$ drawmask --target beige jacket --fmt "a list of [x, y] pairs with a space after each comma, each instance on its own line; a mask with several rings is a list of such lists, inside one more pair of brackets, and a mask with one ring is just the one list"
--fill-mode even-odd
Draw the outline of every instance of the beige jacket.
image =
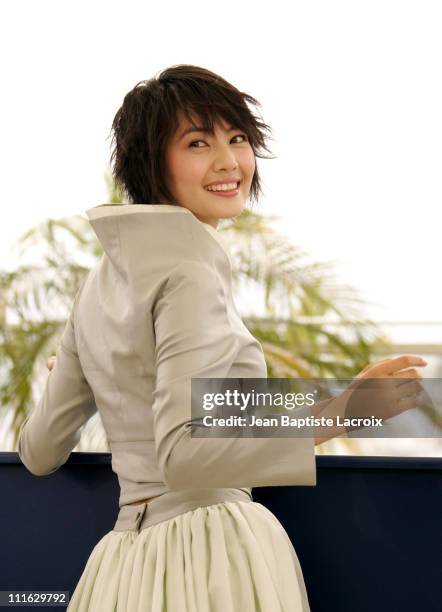
[[267, 370], [261, 345], [246, 328], [237, 311], [232, 294], [232, 273], [229, 251], [219, 231], [200, 221], [186, 208], [173, 205], [115, 205], [105, 204], [85, 211], [105, 252], [78, 291], [58, 349], [55, 365], [49, 374], [43, 396], [22, 425], [19, 442], [19, 454], [23, 463], [35, 475], [48, 475], [64, 464], [80, 438], [82, 425], [98, 410], [104, 426], [112, 455], [112, 469], [118, 476], [121, 489], [120, 506], [173, 490], [226, 487], [242, 488], [250, 492], [252, 487], [276, 485], [316, 485], [315, 445], [312, 438], [196, 438], [190, 436], [190, 378], [266, 378]]

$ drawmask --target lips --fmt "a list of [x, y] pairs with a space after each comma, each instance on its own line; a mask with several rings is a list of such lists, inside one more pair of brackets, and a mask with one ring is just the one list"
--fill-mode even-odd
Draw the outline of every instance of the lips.
[[226, 181], [215, 183], [211, 183], [205, 186], [204, 188], [206, 191], [208, 187], [210, 186], [214, 187], [212, 186], [227, 184], [232, 183], [236, 183], [236, 185], [235, 189], [238, 189], [240, 185], [241, 181], [237, 181], [233, 180], [234, 181]]
[[210, 186], [221, 185], [231, 183], [237, 183], [238, 187], [241, 180], [234, 177], [220, 181], [211, 182], [203, 187], [206, 188]]

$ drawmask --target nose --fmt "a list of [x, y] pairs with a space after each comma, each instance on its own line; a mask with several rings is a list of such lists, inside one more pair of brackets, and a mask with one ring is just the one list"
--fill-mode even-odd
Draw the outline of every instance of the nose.
[[215, 156], [214, 168], [216, 171], [220, 171], [224, 170], [229, 171], [236, 169], [238, 166], [238, 162], [235, 154], [228, 146], [218, 148], [217, 152]]

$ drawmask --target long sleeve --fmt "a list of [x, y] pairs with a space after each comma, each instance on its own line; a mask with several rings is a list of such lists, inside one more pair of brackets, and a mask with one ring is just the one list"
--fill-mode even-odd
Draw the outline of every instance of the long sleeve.
[[94, 395], [83, 373], [77, 351], [74, 329], [74, 306], [63, 332], [60, 345], [56, 352], [56, 360], [53, 369], [49, 372], [43, 396], [22, 424], [19, 436], [18, 453], [23, 463], [30, 472], [37, 476], [46, 475], [54, 472], [66, 462], [72, 450], [79, 441], [81, 433], [80, 429], [96, 411]]
[[156, 345], [156, 379], [153, 402], [155, 445], [158, 463], [166, 485], [172, 490], [214, 487], [248, 487], [280, 485], [316, 485], [316, 469], [313, 437], [287, 438], [201, 438], [191, 437], [191, 378], [236, 378], [234, 366], [238, 350], [238, 341], [230, 320], [225, 293], [226, 289], [214, 268], [199, 261], [184, 261], [177, 265], [170, 275], [154, 307], [153, 316]]

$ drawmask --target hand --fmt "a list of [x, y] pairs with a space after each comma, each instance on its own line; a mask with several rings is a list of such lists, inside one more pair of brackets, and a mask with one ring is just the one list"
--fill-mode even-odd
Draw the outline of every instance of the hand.
[[[415, 367], [422, 367], [428, 364], [419, 356], [401, 356], [396, 358], [388, 358], [366, 366], [343, 392], [331, 400], [324, 400], [324, 408], [319, 411], [319, 416], [329, 417], [335, 420], [337, 416], [341, 418], [364, 417], [377, 417], [386, 420], [409, 409], [425, 403], [424, 398], [418, 396], [424, 390], [418, 379], [423, 377]], [[323, 428], [319, 428], [315, 437], [315, 444], [320, 444], [342, 434], [344, 429], [335, 426], [328, 426]], [[352, 431], [359, 427], [345, 427], [346, 431]]]
[[52, 356], [48, 358], [47, 363], [47, 368], [51, 371], [54, 366], [56, 358], [56, 355], [52, 355]]
[[418, 356], [412, 356], [408, 355], [395, 358], [389, 358], [367, 365], [355, 378], [370, 378], [387, 376], [389, 377], [394, 374], [398, 377], [415, 377], [422, 378], [419, 372], [413, 369], [405, 370], [399, 374], [398, 372], [404, 368], [412, 365], [419, 366], [426, 366], [427, 362], [422, 358]]
[[423, 397], [419, 398], [423, 388], [419, 381], [422, 377], [421, 373], [415, 368], [424, 366], [428, 364], [420, 356], [404, 355], [399, 357], [385, 359], [365, 367], [355, 378], [348, 388], [351, 393], [345, 412], [346, 417], [358, 416], [362, 418], [366, 416], [381, 417], [385, 420], [390, 418], [417, 406], [423, 402]]

